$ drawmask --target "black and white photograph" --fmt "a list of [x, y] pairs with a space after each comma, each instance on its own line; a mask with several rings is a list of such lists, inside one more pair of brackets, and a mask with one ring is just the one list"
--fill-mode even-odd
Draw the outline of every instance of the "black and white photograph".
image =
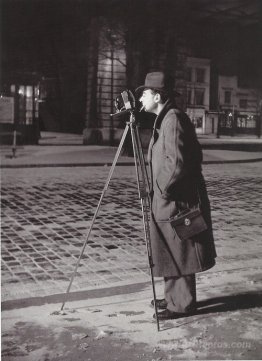
[[126, 361], [227, 360], [260, 360], [262, 353], [261, 331], [262, 309], [262, 1], [258, 0], [2, 0], [0, 4], [1, 29], [0, 104], [1, 238], [1, 361]]

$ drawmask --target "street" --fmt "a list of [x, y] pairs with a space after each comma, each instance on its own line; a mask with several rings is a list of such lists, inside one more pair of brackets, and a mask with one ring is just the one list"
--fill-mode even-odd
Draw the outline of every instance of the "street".
[[[95, 167], [6, 169], [2, 170], [2, 299], [3, 315], [2, 332], [8, 334], [15, 325], [5, 321], [5, 310], [20, 308], [22, 303], [26, 306], [32, 306], [34, 298], [63, 294], [66, 290], [73, 270], [85, 240], [85, 238], [110, 168], [106, 166]], [[258, 340], [253, 336], [257, 326], [261, 320], [261, 259], [262, 255], [261, 236], [261, 211], [262, 187], [261, 162], [243, 164], [214, 164], [204, 165], [204, 173], [211, 202], [214, 231], [218, 256], [216, 267], [197, 276], [199, 300], [216, 297], [227, 296], [230, 304], [221, 309], [213, 325], [215, 340], [228, 341], [232, 334], [225, 329], [221, 332], [217, 332], [215, 324], [220, 317], [222, 328], [241, 320], [241, 325], [248, 316], [254, 330], [241, 331], [241, 341], [249, 343], [247, 348], [234, 350], [234, 354], [239, 358], [257, 359], [262, 350]], [[150, 281], [139, 199], [137, 193], [134, 166], [117, 166], [104, 199], [71, 290], [73, 294], [95, 290], [111, 289], [141, 284], [141, 288]], [[145, 315], [135, 313], [137, 320], [132, 319], [140, 331], [128, 332], [130, 324], [113, 317], [108, 319], [108, 314], [116, 315], [118, 311], [114, 304], [105, 305], [102, 313], [91, 312], [89, 319], [98, 325], [105, 324], [104, 311], [110, 326], [122, 331], [126, 338], [135, 343], [142, 342], [150, 346], [158, 347], [159, 337], [150, 340], [143, 331], [143, 317], [152, 317], [153, 310], [149, 308]], [[169, 332], [161, 338], [176, 339], [180, 344], [181, 358], [189, 357], [188, 349], [191, 338], [181, 339]], [[218, 350], [210, 348], [199, 357], [218, 357], [222, 359], [232, 356], [232, 348]], [[9, 338], [3, 338], [3, 360], [18, 360], [19, 352], [10, 350], [10, 344], [4, 342]], [[228, 317], [222, 322], [223, 314], [230, 311], [237, 316], [228, 324]], [[22, 360], [29, 360], [30, 350], [23, 354]], [[163, 292], [159, 280], [157, 284], [157, 292]], [[150, 296], [150, 285], [143, 289]], [[151, 318], [148, 327], [154, 328]], [[90, 304], [85, 306], [95, 307], [96, 303]], [[130, 304], [125, 312], [130, 312]]]

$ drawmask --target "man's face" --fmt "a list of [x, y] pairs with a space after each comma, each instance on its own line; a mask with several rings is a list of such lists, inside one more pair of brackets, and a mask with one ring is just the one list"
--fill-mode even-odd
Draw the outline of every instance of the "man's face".
[[144, 108], [145, 111], [153, 113], [156, 113], [157, 108], [157, 104], [155, 96], [157, 95], [151, 91], [153, 90], [149, 89], [145, 89], [147, 90], [144, 90], [142, 95], [139, 100], [142, 104]]

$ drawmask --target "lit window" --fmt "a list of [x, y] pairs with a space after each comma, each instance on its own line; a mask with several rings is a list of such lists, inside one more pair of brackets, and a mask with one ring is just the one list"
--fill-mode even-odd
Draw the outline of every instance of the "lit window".
[[33, 93], [33, 87], [31, 86], [27, 86], [25, 87], [26, 91], [26, 96], [29, 98], [31, 98]]
[[24, 96], [25, 94], [25, 86], [21, 85], [19, 87], [19, 92], [18, 90], [19, 95]]
[[202, 128], [203, 126], [203, 117], [198, 117], [194, 119], [195, 128]]

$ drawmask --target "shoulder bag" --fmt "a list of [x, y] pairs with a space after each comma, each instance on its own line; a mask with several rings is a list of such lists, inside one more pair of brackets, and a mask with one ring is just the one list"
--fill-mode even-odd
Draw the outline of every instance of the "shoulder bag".
[[181, 240], [186, 240], [195, 236], [204, 231], [208, 228], [206, 223], [203, 217], [199, 203], [198, 205], [186, 209], [180, 212], [174, 217], [170, 221], [172, 227]]

